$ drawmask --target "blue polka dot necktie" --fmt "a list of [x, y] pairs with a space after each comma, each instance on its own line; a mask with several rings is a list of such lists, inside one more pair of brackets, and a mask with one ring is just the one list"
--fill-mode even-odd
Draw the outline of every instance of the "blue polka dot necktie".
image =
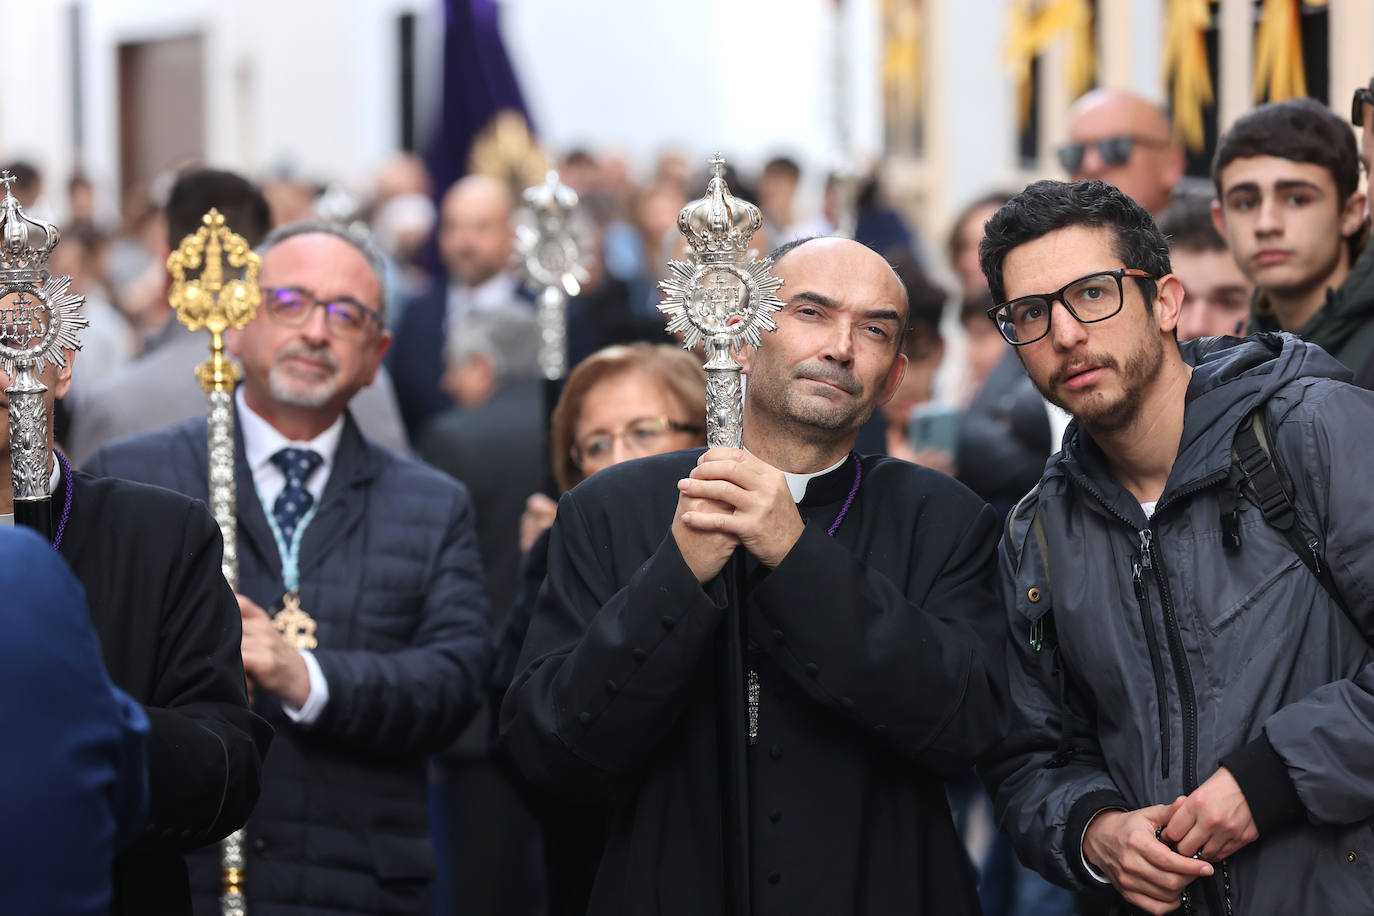
[[323, 462], [323, 457], [313, 450], [287, 447], [277, 452], [270, 459], [283, 473], [286, 483], [273, 505], [273, 512], [283, 538], [288, 545], [292, 544], [297, 526], [314, 502], [314, 498], [304, 485], [311, 473]]

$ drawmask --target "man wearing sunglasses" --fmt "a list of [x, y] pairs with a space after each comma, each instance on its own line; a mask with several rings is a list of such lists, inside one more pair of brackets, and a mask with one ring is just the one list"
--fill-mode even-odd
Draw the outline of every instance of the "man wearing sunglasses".
[[1292, 99], [1260, 106], [1235, 122], [1219, 141], [1211, 171], [1218, 195], [1212, 213], [1217, 230], [1225, 235], [1237, 264], [1256, 287], [1251, 326], [1257, 330], [1286, 330], [1320, 346], [1355, 373], [1357, 382], [1369, 388], [1374, 376], [1374, 254], [1365, 243], [1368, 234], [1364, 192], [1360, 191], [1358, 153], [1350, 126], [1324, 106], [1310, 99]]
[[[426, 820], [426, 757], [448, 745], [479, 706], [490, 657], [488, 612], [469, 496], [464, 486], [425, 465], [396, 455], [363, 438], [346, 405], [374, 377], [388, 348], [381, 260], [368, 241], [326, 223], [306, 222], [279, 227], [260, 246], [263, 303], [253, 321], [226, 341], [244, 369], [235, 397], [238, 558], [243, 660], [257, 711], [277, 729], [273, 753], [263, 768], [261, 797], [245, 830], [247, 910], [296, 909], [313, 913], [415, 913], [428, 911], [428, 887], [434, 868]], [[95, 473], [143, 480], [205, 500], [207, 493], [206, 422], [202, 419], [106, 447], [92, 460]], [[213, 855], [192, 857], [192, 883], [208, 913], [219, 885]], [[289, 645], [282, 632], [291, 618], [312, 637]]]
[[1060, 164], [1074, 180], [1099, 179], [1115, 186], [1154, 215], [1158, 215], [1170, 202], [1174, 188], [1183, 174], [1185, 164], [1182, 149], [1174, 142], [1170, 120], [1157, 105], [1133, 93], [1115, 90], [1100, 89], [1089, 92], [1076, 101], [1070, 110], [1069, 141], [1057, 150]]
[[[1024, 862], [1063, 886], [1123, 896], [1129, 905], [1152, 914], [1270, 914], [1374, 912], [1374, 884], [1361, 864], [1374, 854], [1374, 779], [1365, 763], [1374, 755], [1374, 667], [1369, 662], [1374, 613], [1367, 598], [1374, 575], [1374, 499], [1365, 470], [1374, 420], [1374, 395], [1343, 382], [1349, 376], [1325, 352], [1289, 335], [1175, 341], [1183, 294], [1162, 235], [1143, 208], [1103, 182], [1035, 182], [990, 219], [979, 255], [996, 303], [990, 314], [1044, 396], [1074, 414], [1060, 453], [1051, 459], [1038, 486], [1012, 512], [1001, 548], [1013, 714], [1011, 737], [983, 767], [999, 816]], [[1292, 471], [1287, 497], [1323, 580], [1231, 474], [1233, 445], [1254, 417], [1262, 422], [1274, 463]], [[1245, 473], [1260, 473], [1249, 451]]]

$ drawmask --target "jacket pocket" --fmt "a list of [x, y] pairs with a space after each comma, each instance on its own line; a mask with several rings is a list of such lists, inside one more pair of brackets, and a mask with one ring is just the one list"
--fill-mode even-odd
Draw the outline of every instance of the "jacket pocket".
[[382, 881], [400, 881], [407, 880], [428, 881], [433, 877], [435, 870], [433, 850], [428, 837], [404, 836], [374, 832], [368, 836], [373, 856], [374, 870]]
[[1286, 578], [1290, 586], [1302, 561], [1289, 550], [1287, 563], [1278, 563], [1271, 567], [1272, 572], [1266, 576], [1262, 576], [1257, 584], [1237, 600], [1224, 604], [1229, 592], [1234, 596], [1234, 588], [1211, 591], [1210, 595], [1219, 599], [1217, 605], [1212, 605], [1207, 590], [1193, 597], [1202, 603], [1203, 615], [1210, 633], [1216, 635], [1257, 606], [1275, 607], [1275, 600], [1281, 598]]

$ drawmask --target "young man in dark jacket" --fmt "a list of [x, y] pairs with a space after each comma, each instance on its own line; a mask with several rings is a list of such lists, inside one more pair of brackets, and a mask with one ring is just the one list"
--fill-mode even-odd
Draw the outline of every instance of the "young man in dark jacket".
[[[998, 306], [992, 315], [1044, 395], [1076, 416], [1062, 450], [1010, 520], [1001, 552], [1014, 717], [1011, 737], [985, 771], [1000, 817], [1023, 859], [1053, 880], [1076, 889], [1113, 888], [1131, 905], [1149, 913], [1271, 914], [1374, 911], [1374, 837], [1369, 820], [1374, 814], [1374, 673], [1368, 639], [1374, 634], [1374, 497], [1365, 463], [1374, 421], [1374, 395], [1342, 382], [1350, 376], [1325, 353], [1287, 334], [1176, 344], [1174, 332], [1182, 300], [1163, 237], [1141, 207], [1100, 182], [1038, 182], [990, 219], [980, 258]], [[1326, 589], [1280, 531], [1249, 500], [1226, 497], [1237, 428], [1260, 409], [1276, 463], [1289, 470], [1298, 519], [1333, 581]]]
[[1218, 200], [1213, 205], [1213, 222], [1226, 239], [1239, 268], [1256, 287], [1251, 330], [1286, 330], [1322, 347], [1359, 377], [1374, 358], [1374, 249], [1367, 245], [1366, 195], [1359, 190], [1359, 158], [1351, 128], [1327, 108], [1310, 99], [1294, 99], [1260, 106], [1237, 121], [1220, 139], [1212, 170]]

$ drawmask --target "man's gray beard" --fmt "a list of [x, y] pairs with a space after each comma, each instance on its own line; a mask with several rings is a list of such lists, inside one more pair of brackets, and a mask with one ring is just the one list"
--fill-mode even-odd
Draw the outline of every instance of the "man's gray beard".
[[286, 378], [280, 366], [273, 366], [269, 373], [269, 390], [274, 399], [285, 405], [304, 408], [319, 408], [325, 406], [338, 392], [339, 382], [336, 376], [315, 384], [301, 382]]

